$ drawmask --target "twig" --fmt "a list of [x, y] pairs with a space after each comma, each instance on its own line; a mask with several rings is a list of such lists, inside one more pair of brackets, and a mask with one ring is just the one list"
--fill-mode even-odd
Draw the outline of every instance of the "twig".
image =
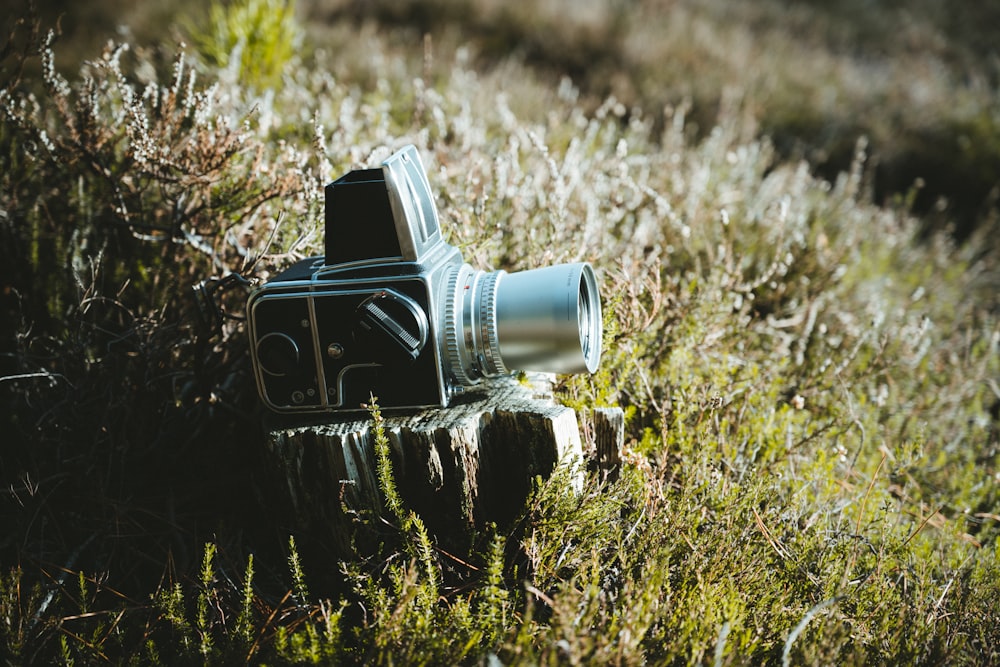
[[[855, 534], [861, 536], [861, 524], [863, 520], [867, 504], [869, 498], [880, 471], [886, 459], [886, 454], [884, 450], [880, 461], [870, 481], [860, 507], [855, 529]], [[844, 573], [844, 581], [853, 569], [857, 556], [857, 545], [855, 545]]]
[[58, 378], [64, 380], [71, 388], [75, 388], [64, 375], [58, 373], [54, 373], [46, 371], [40, 372], [0, 376], [0, 382], [43, 377], [48, 378], [51, 380]]
[[920, 533], [925, 526], [930, 522], [932, 518], [941, 512], [945, 507], [943, 504], [939, 509], [929, 514], [922, 521], [919, 525], [907, 538], [900, 547], [900, 550], [907, 545], [916, 535]]
[[788, 555], [784, 548], [775, 539], [767, 528], [759, 514], [755, 508], [751, 508], [757, 525], [771, 546], [782, 560], [788, 559]]
[[782, 663], [783, 667], [789, 667], [790, 663], [790, 654], [792, 645], [799, 635], [805, 628], [808, 623], [820, 612], [842, 599], [842, 596], [835, 596], [835, 597], [825, 600], [812, 607], [804, 616], [788, 636], [785, 642], [782, 657]]
[[293, 595], [293, 589], [289, 589], [274, 608], [262, 627], [246, 656], [247, 663], [257, 651], [261, 641], [271, 625], [284, 603]]
[[28, 627], [29, 632], [35, 627], [51, 603], [55, 595], [57, 589], [62, 587], [64, 583], [81, 552], [95, 539], [96, 534], [92, 534], [79, 546], [71, 553], [62, 569], [62, 573], [58, 577], [55, 585], [51, 586], [32, 618]]
[[721, 667], [723, 663], [724, 650], [727, 638], [731, 630], [731, 625], [729, 621], [723, 622], [723, 624], [718, 635], [715, 648], [714, 659], [714, 667]]

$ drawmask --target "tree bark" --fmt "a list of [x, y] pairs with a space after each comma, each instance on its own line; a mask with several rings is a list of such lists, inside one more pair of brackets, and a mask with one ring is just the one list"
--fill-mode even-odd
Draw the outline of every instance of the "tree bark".
[[624, 442], [624, 411], [620, 408], [615, 407], [611, 408], [594, 408], [592, 417], [594, 430], [593, 436], [596, 450], [596, 465], [611, 479], [616, 479], [622, 457], [622, 449]]
[[[481, 383], [447, 408], [383, 415], [385, 433], [389, 441], [395, 484], [406, 507], [415, 511], [441, 543], [456, 545], [467, 541], [488, 522], [505, 526], [520, 515], [536, 477], [547, 478], [559, 463], [574, 466], [571, 478], [576, 486], [582, 482], [582, 447], [576, 412], [555, 402], [551, 393], [552, 375], [530, 373], [525, 383], [508, 376]], [[358, 518], [386, 516], [376, 473], [375, 436], [372, 418], [365, 412], [291, 424], [272, 414], [268, 420], [265, 457], [276, 487], [291, 512], [295, 528], [332, 539], [340, 552], [349, 553], [365, 549], [355, 528]], [[600, 447], [610, 453], [613, 443]]]

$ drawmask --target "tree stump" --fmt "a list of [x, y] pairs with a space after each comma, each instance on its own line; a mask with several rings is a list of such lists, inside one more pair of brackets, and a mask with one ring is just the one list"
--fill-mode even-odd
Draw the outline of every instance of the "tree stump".
[[595, 459], [596, 467], [604, 472], [609, 479], [616, 479], [622, 458], [622, 449], [624, 442], [624, 412], [620, 407], [611, 408], [597, 408], [593, 410], [592, 418], [593, 430], [593, 439], [595, 447]]
[[[573, 409], [556, 404], [551, 393], [553, 375], [530, 373], [524, 383], [511, 376], [485, 381], [454, 401], [449, 408], [383, 415], [383, 428], [389, 442], [396, 486], [406, 506], [416, 512], [442, 544], [462, 544], [487, 523], [508, 524], [521, 513], [535, 477], [547, 478], [560, 463], [571, 466], [574, 485], [582, 482], [582, 447], [577, 415]], [[268, 415], [265, 459], [298, 529], [331, 539], [344, 554], [354, 552], [356, 518], [385, 512], [377, 477], [374, 424], [369, 414], [363, 412], [332, 418], [328, 415], [309, 424], [284, 422], [276, 415]], [[605, 446], [610, 458], [614, 445]]]

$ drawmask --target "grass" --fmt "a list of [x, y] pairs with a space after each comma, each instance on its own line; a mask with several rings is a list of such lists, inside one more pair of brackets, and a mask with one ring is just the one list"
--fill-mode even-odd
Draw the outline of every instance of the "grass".
[[[710, 97], [668, 83], [653, 97], [654, 46], [626, 60], [636, 94], [600, 89], [584, 75], [554, 83], [532, 55], [484, 64], [490, 45], [483, 34], [459, 49], [445, 30], [432, 39], [379, 27], [363, 15], [306, 35], [302, 51], [290, 56], [261, 35], [261, 76], [193, 48], [109, 48], [68, 73], [55, 64], [58, 44], [22, 25], [0, 64], [0, 303], [2, 328], [0, 486], [0, 655], [6, 663], [82, 663], [641, 664], [987, 664], [997, 661], [1000, 504], [1000, 333], [995, 220], [988, 214], [959, 241], [920, 216], [916, 190], [878, 201], [872, 153], [886, 151], [886, 136], [850, 137], [843, 170], [825, 177], [766, 132], [785, 102], [766, 93], [797, 76], [782, 58], [829, 77], [847, 109], [874, 109], [853, 98], [881, 69], [834, 57], [826, 41], [799, 58], [809, 34], [779, 32], [766, 2], [732, 27], [708, 20], [722, 4], [708, 4], [671, 29]], [[261, 280], [322, 246], [322, 185], [348, 169], [374, 163], [409, 141], [421, 150], [448, 238], [479, 268], [517, 270], [563, 261], [590, 260], [599, 272], [606, 316], [606, 353], [595, 376], [563, 378], [557, 395], [580, 411], [615, 404], [626, 410], [626, 460], [614, 481], [592, 473], [574, 494], [560, 471], [538, 485], [511, 525], [485, 527], [466, 553], [444, 553], [394, 487], [390, 458], [382, 452], [383, 517], [359, 518], [376, 546], [354, 560], [338, 559], [320, 538], [296, 532], [258, 458], [262, 440], [242, 323], [243, 281]], [[588, 39], [599, 54], [605, 37], [657, 29], [651, 9], [599, 5], [561, 22], [553, 2], [536, 10], [567, 58], [594, 57], [574, 48]], [[736, 56], [722, 49], [710, 68], [699, 31], [723, 35], [758, 63], [745, 90], [723, 93]], [[205, 321], [192, 289], [207, 280], [226, 316]], [[856, 24], [830, 10], [830, 34], [851, 43]], [[966, 112], [934, 104], [924, 110], [945, 126]], [[514, 32], [531, 21], [484, 2]], [[943, 74], [929, 79], [939, 101], [955, 82]], [[962, 67], [953, 43], [945, 38], [938, 59]], [[462, 5], [439, 2], [443, 17], [462, 21]], [[809, 4], [800, 4], [786, 20], [807, 23]], [[991, 104], [970, 93], [971, 118]], [[772, 37], [773, 54], [759, 52], [758, 35]], [[897, 15], [877, 9], [872, 26]]]

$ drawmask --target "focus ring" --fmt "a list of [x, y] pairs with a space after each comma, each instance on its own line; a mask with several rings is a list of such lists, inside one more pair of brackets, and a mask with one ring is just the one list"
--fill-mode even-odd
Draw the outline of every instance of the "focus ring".
[[453, 269], [448, 278], [445, 299], [445, 346], [449, 370], [456, 383], [465, 386], [470, 386], [477, 383], [477, 379], [471, 377], [462, 358], [462, 352], [463, 346], [461, 340], [462, 333], [461, 314], [458, 310], [462, 301], [462, 293], [464, 288], [460, 280], [463, 274], [468, 273], [468, 267], [464, 265]]
[[497, 327], [496, 298], [500, 279], [506, 272], [501, 270], [487, 273], [482, 283], [481, 292], [479, 296], [479, 330], [482, 350], [484, 375], [493, 376], [509, 372], [504, 365], [501, 357]]

